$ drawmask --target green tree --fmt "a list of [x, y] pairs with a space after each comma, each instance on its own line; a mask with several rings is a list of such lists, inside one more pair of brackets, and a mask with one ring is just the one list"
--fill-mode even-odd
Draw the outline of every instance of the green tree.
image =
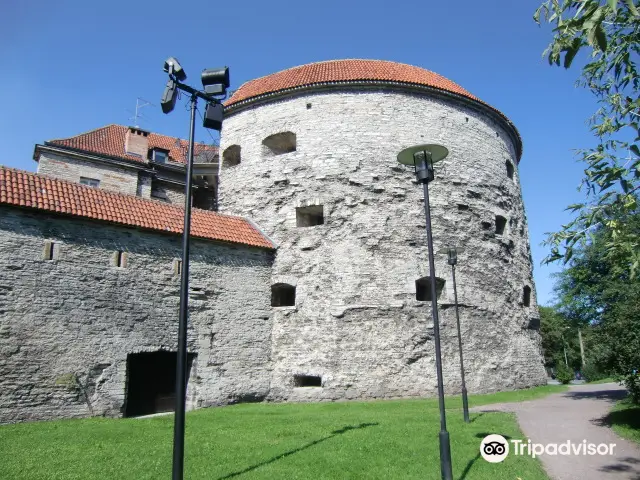
[[576, 214], [575, 218], [558, 232], [548, 234], [545, 242], [551, 249], [545, 263], [562, 260], [566, 263], [570, 260], [577, 245], [587, 241], [594, 228], [605, 226], [612, 234], [604, 247], [608, 256], [615, 261], [616, 268], [630, 273], [631, 277], [635, 276], [640, 266], [640, 236], [627, 228], [626, 217], [638, 207], [636, 193], [640, 187], [640, 157], [639, 140], [640, 100], [638, 94], [640, 83], [637, 67], [640, 51], [640, 14], [637, 0], [546, 0], [534, 14], [535, 22], [545, 21], [553, 26], [553, 38], [545, 52], [550, 64], [569, 68], [580, 51], [587, 54], [578, 84], [590, 90], [594, 95], [599, 107], [590, 120], [592, 130], [597, 140], [593, 148], [579, 150], [578, 156], [586, 163], [585, 175], [580, 187], [586, 191], [585, 203], [570, 205], [567, 209]]
[[[624, 381], [634, 400], [640, 403], [640, 375], [632, 373], [640, 369], [640, 278], [631, 276], [631, 272], [620, 269], [616, 258], [610, 255], [609, 246], [615, 232], [604, 226], [599, 226], [592, 235], [592, 240], [576, 250], [567, 267], [557, 276], [556, 291], [558, 299], [558, 311], [570, 323], [587, 331], [586, 350], [587, 362], [592, 363], [602, 372], [612, 373], [618, 379]], [[631, 234], [640, 236], [640, 212], [636, 211], [627, 218], [626, 227]]]
[[555, 368], [561, 364], [566, 367], [565, 358], [565, 350], [566, 352], [566, 361], [571, 371], [580, 370], [581, 362], [579, 343], [577, 339], [577, 329], [554, 307], [539, 306], [540, 324], [540, 330], [542, 341], [542, 346], [546, 368]]

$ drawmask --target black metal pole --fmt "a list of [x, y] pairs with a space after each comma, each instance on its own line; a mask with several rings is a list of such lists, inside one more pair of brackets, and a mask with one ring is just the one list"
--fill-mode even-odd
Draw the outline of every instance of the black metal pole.
[[441, 355], [439, 323], [437, 307], [435, 274], [434, 255], [433, 251], [431, 221], [428, 188], [428, 181], [423, 181], [424, 201], [425, 206], [426, 226], [430, 275], [430, 282], [432, 306], [432, 316], [434, 325], [437, 381], [441, 428], [439, 435], [440, 450], [441, 472], [443, 480], [452, 480], [452, 468], [449, 433], [446, 428], [446, 422], [443, 381]]
[[459, 347], [460, 363], [461, 372], [462, 390], [463, 412], [464, 420], [467, 424], [470, 422], [469, 418], [468, 401], [463, 360], [463, 356], [461, 332], [457, 293], [457, 288], [455, 274], [455, 264], [452, 265], [452, 270], [454, 293], [455, 308], [457, 325], [457, 331]]
[[184, 457], [185, 418], [187, 379], [187, 336], [188, 302], [189, 258], [191, 211], [192, 169], [194, 153], [194, 135], [197, 99], [197, 95], [191, 94], [191, 111], [189, 145], [186, 173], [185, 198], [185, 208], [183, 238], [182, 267], [181, 272], [179, 323], [178, 345], [176, 375], [176, 402], [175, 409], [172, 480], [183, 480]]

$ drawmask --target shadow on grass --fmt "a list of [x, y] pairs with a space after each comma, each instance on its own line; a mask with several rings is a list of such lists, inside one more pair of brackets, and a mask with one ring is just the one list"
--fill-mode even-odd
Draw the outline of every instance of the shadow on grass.
[[[474, 458], [468, 462], [460, 477], [460, 480], [465, 480], [471, 469], [475, 463], [481, 456], [479, 449], [478, 452]], [[493, 433], [482, 432], [484, 433], [477, 433], [475, 436], [480, 439], [482, 439], [489, 435]], [[506, 440], [510, 440], [512, 437], [504, 435], [503, 436]], [[480, 447], [480, 442], [477, 446]]]
[[328, 436], [315, 440], [295, 449], [286, 452], [272, 458], [238, 471], [226, 475], [218, 478], [218, 480], [230, 479], [249, 472], [272, 463], [309, 448], [337, 436], [352, 430], [356, 430], [379, 425], [379, 423], [362, 423], [358, 425], [349, 425], [333, 431]]
[[592, 421], [593, 424], [600, 426], [612, 427], [613, 426], [619, 426], [631, 429], [640, 430], [640, 406], [635, 406], [621, 410], [614, 410], [603, 417]]

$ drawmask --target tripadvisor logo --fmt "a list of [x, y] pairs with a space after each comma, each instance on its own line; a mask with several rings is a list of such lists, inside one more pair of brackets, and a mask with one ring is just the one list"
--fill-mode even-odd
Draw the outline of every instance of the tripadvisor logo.
[[[598, 444], [588, 443], [586, 439], [579, 443], [575, 443], [568, 441], [561, 443], [554, 443], [544, 444], [532, 443], [530, 439], [525, 440], [513, 439], [510, 442], [512, 445], [513, 455], [528, 456], [535, 458], [543, 454], [553, 456], [562, 455], [564, 456], [573, 455], [577, 456], [582, 455], [613, 455], [616, 444]], [[491, 463], [498, 463], [503, 461], [508, 456], [510, 449], [509, 442], [505, 437], [495, 434], [489, 434], [481, 441], [480, 448], [480, 453], [485, 460]]]
[[480, 453], [485, 460], [491, 463], [498, 463], [503, 461], [507, 456], [509, 452], [509, 445], [507, 441], [502, 435], [492, 434], [485, 437], [482, 441], [480, 447]]

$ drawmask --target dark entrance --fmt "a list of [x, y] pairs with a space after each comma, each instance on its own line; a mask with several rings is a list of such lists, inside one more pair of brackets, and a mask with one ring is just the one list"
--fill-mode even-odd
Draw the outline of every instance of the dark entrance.
[[[132, 417], [157, 413], [174, 411], [176, 396], [175, 382], [176, 378], [176, 362], [177, 352], [156, 351], [131, 354], [127, 355], [127, 388], [125, 402], [125, 417]], [[187, 363], [187, 377], [188, 379], [195, 354], [188, 354]]]

